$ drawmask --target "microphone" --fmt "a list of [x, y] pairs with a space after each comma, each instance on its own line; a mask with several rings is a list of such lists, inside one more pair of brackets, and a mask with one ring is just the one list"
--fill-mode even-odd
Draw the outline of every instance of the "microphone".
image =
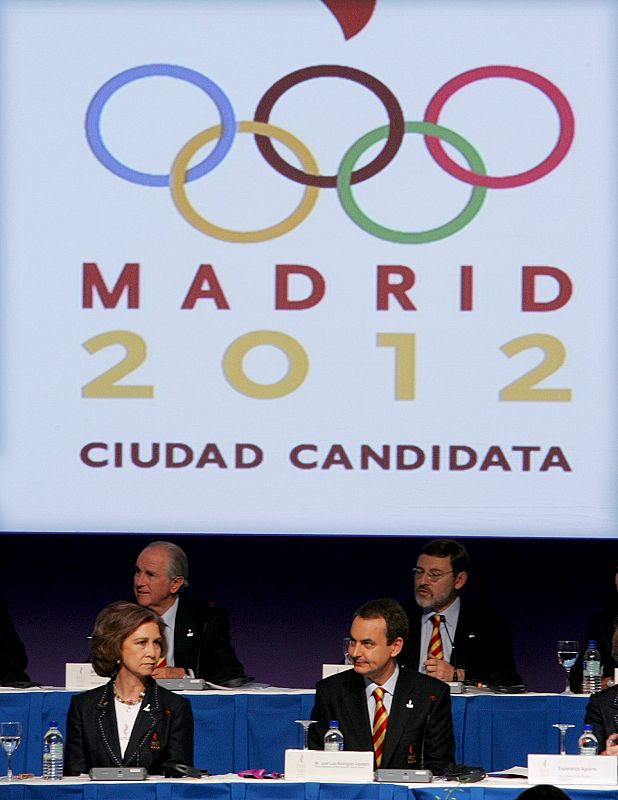
[[446, 617], [442, 614], [440, 616], [440, 620], [446, 632], [449, 642], [451, 646], [451, 653], [450, 662], [453, 667], [454, 671], [453, 679], [457, 682], [457, 675], [456, 652], [456, 648], [453, 640], [450, 634], [448, 627], [446, 623]]
[[423, 729], [420, 758], [420, 766], [421, 770], [425, 770], [425, 744], [427, 732], [430, 721], [437, 697], [436, 695], [432, 694], [429, 697], [430, 706]]

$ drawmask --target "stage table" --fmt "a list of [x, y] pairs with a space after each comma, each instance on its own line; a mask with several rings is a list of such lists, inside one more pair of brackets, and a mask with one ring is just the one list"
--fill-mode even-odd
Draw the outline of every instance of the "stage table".
[[[87, 778], [65, 779], [59, 783], [33, 779], [4, 784], [0, 782], [0, 800], [513, 800], [529, 786], [525, 780], [511, 780], [487, 779], [474, 785], [462, 785], [451, 782], [438, 781], [423, 785], [375, 783], [367, 784], [343, 783], [306, 783], [281, 780], [243, 780], [234, 775], [223, 775], [195, 780], [191, 779], [171, 780], [152, 778], [139, 782], [91, 782]], [[562, 787], [572, 800], [618, 800], [618, 787]]]
[[[265, 768], [270, 771], [283, 771], [284, 749], [302, 747], [302, 729], [293, 720], [309, 718], [314, 698], [314, 691], [270, 688], [229, 691], [210, 691], [185, 694], [191, 701], [195, 719], [195, 764], [214, 774], [235, 773], [244, 769]], [[551, 726], [557, 722], [576, 725], [567, 735], [567, 751], [575, 754], [577, 739], [582, 728], [587, 697], [546, 694], [500, 695], [478, 692], [452, 696], [457, 762], [482, 766], [489, 772], [527, 764], [527, 753], [556, 753], [558, 749], [558, 731]], [[68, 705], [74, 692], [56, 689], [12, 690], [0, 689], [0, 720], [20, 720], [24, 726], [23, 742], [13, 756], [15, 772], [41, 773], [42, 738], [50, 720], [56, 719], [64, 733]], [[0, 767], [7, 762], [0, 753]]]

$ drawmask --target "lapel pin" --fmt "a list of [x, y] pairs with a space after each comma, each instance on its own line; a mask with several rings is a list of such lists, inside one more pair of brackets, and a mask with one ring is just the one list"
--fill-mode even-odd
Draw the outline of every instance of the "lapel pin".
[[190, 629], [188, 629], [186, 636], [189, 637], [193, 637], [193, 631]]
[[150, 703], [148, 703], [145, 707], [144, 705], [143, 711], [150, 711]]
[[415, 708], [411, 700], [409, 700], [406, 705], [406, 708], [411, 709]]

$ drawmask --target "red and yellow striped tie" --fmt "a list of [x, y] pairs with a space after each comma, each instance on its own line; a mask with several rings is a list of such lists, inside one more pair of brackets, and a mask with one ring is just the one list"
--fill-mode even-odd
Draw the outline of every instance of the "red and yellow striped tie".
[[428, 656], [437, 658], [438, 659], [444, 659], [443, 645], [440, 630], [441, 615], [436, 613], [431, 618], [433, 627], [428, 649]]
[[376, 702], [373, 722], [372, 733], [374, 751], [375, 755], [376, 767], [380, 767], [382, 756], [383, 747], [388, 720], [388, 713], [383, 701], [385, 691], [382, 687], [378, 687], [372, 692]]

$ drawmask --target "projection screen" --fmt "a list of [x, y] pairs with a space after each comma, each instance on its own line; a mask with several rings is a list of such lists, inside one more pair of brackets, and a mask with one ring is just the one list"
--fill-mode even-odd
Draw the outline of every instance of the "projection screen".
[[616, 4], [599, 0], [428, 1], [210, 0], [91, 2], [4, 0], [1, 7], [2, 245], [0, 376], [0, 530], [66, 531], [614, 537], [616, 528], [616, 243]]

